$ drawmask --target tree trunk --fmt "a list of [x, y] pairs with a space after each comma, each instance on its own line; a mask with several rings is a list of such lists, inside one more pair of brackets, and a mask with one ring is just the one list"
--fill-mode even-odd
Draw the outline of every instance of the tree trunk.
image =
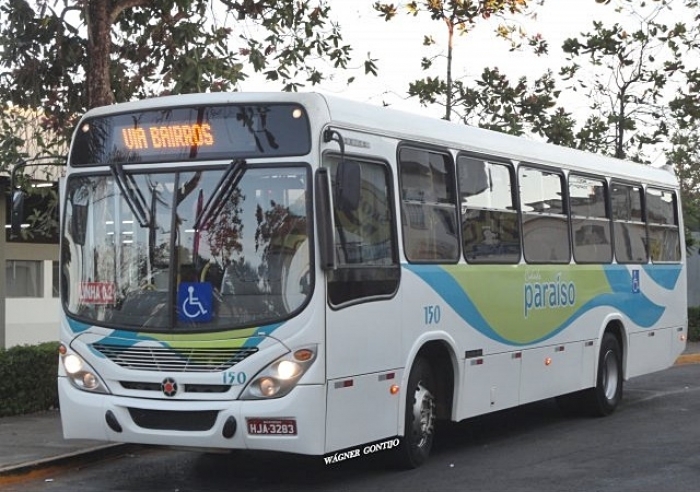
[[625, 159], [626, 155], [624, 147], [624, 142], [626, 118], [625, 110], [626, 110], [625, 102], [626, 90], [624, 87], [618, 97], [619, 104], [618, 115], [616, 123], [615, 155], [616, 158]]
[[88, 61], [89, 71], [86, 75], [87, 81], [87, 94], [88, 98], [87, 105], [88, 109], [114, 103], [114, 95], [111, 89], [110, 70], [111, 36], [110, 1], [102, 0], [89, 0], [86, 4], [86, 15], [88, 34]]
[[452, 103], [453, 97], [452, 84], [452, 69], [453, 47], [454, 25], [453, 19], [445, 18], [448, 29], [448, 51], [447, 56], [446, 89], [446, 105], [445, 120], [450, 120], [451, 118]]

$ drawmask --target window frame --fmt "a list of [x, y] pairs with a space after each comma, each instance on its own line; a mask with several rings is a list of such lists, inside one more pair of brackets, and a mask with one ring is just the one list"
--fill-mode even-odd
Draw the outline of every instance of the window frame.
[[[459, 262], [461, 255], [461, 239], [459, 205], [457, 199], [456, 166], [454, 156], [450, 149], [441, 147], [424, 145], [418, 143], [406, 141], [398, 144], [396, 152], [396, 163], [400, 196], [396, 197], [400, 206], [402, 247], [405, 259], [411, 264], [455, 264]], [[446, 170], [445, 175], [450, 181], [445, 191], [452, 195], [450, 203], [436, 201], [432, 202], [422, 201], [419, 206], [432, 205], [430, 210], [445, 209], [451, 204], [454, 222], [452, 225], [454, 229], [455, 249], [453, 257], [432, 258], [418, 257], [412, 258], [409, 254], [410, 247], [408, 243], [409, 237], [406, 231], [410, 218], [405, 206], [407, 201], [404, 195], [405, 183], [401, 153], [406, 150], [410, 150], [443, 156], [445, 164], [450, 168]], [[434, 254], [438, 252], [439, 248], [435, 247], [430, 251]]]
[[[518, 204], [521, 220], [522, 252], [524, 261], [528, 264], [533, 264], [546, 265], [548, 264], [559, 265], [571, 264], [572, 258], [571, 219], [569, 210], [568, 185], [567, 176], [564, 169], [560, 167], [556, 168], [541, 165], [534, 163], [524, 161], [518, 163], [516, 176], [517, 180]], [[528, 251], [526, 237], [526, 219], [532, 217], [541, 217], [552, 220], [557, 219], [564, 222], [566, 226], [566, 232], [565, 236], [567, 243], [568, 253], [566, 257], [556, 261], [550, 260], [542, 260], [535, 258], [528, 258]], [[542, 174], [546, 173], [558, 176], [560, 185], [561, 207], [562, 213], [540, 212], [524, 211], [522, 169], [528, 169]]]
[[[569, 206], [569, 210], [572, 256], [575, 263], [580, 264], [611, 264], [615, 258], [614, 243], [614, 234], [611, 205], [610, 204], [610, 185], [607, 178], [603, 176], [594, 174], [572, 171], [567, 174], [567, 190]], [[609, 236], [609, 255], [607, 260], [591, 259], [593, 260], [583, 260], [577, 258], [577, 245], [575, 235], [576, 233], [574, 221], [591, 221], [603, 223], [607, 221], [607, 229]], [[605, 217], [593, 216], [583, 216], [574, 213], [574, 205], [572, 204], [571, 181], [572, 176], [585, 179], [592, 181], [600, 181], [603, 185], [603, 202]]]
[[[45, 297], [44, 291], [46, 282], [45, 275], [45, 260], [17, 259], [9, 258], [5, 260], [6, 283], [5, 288], [5, 294], [7, 299], [41, 299]], [[21, 269], [26, 269], [27, 279], [24, 292], [20, 293], [14, 292], [18, 289], [11, 285], [12, 278], [9, 274], [10, 271], [17, 271], [18, 266]], [[35, 292], [33, 296], [30, 290]]]
[[[522, 231], [522, 223], [517, 188], [516, 170], [511, 160], [501, 157], [482, 153], [464, 152], [459, 152], [456, 157], [455, 162], [457, 192], [456, 196], [458, 200], [459, 228], [461, 239], [460, 244], [462, 251], [462, 256], [467, 263], [472, 264], [519, 264], [523, 256]], [[514, 215], [517, 230], [518, 252], [516, 257], [512, 259], [500, 259], [498, 255], [478, 257], [469, 257], [465, 243], [465, 236], [464, 229], [466, 225], [466, 214], [467, 210], [477, 210], [482, 212], [502, 214], [506, 213]], [[511, 210], [499, 208], [478, 207], [470, 208], [462, 205], [462, 191], [460, 186], [462, 175], [460, 163], [460, 159], [465, 159], [481, 161], [492, 166], [504, 167], [510, 180], [510, 188]]]
[[[388, 161], [377, 156], [371, 156], [347, 153], [343, 154], [335, 151], [323, 151], [321, 158], [321, 168], [327, 169], [332, 188], [334, 188], [333, 174], [325, 162], [328, 157], [347, 161], [352, 160], [361, 164], [380, 166], [384, 172], [387, 195], [387, 206], [390, 220], [389, 229], [392, 251], [391, 264], [385, 266], [360, 262], [356, 263], [336, 263], [336, 268], [328, 271], [326, 276], [327, 290], [327, 303], [331, 309], [338, 310], [361, 303], [378, 301], [391, 299], [396, 296], [400, 285], [401, 271], [398, 234], [397, 230], [396, 193], [392, 168]], [[352, 281], [365, 283], [372, 280], [362, 276], [367, 274], [371, 275], [375, 271], [379, 269], [389, 271], [389, 275], [382, 281], [395, 283], [392, 292], [365, 295], [361, 292], [353, 292], [352, 288], [343, 291], [350, 292], [350, 296], [334, 303], [332, 282], [348, 282]], [[334, 206], [333, 215], [333, 223], [337, 225], [336, 210]], [[395, 270], [395, 274], [392, 279], [390, 270]], [[334, 239], [338, 231], [334, 230], [333, 233]], [[335, 240], [333, 241], [333, 249], [335, 254]], [[361, 277], [353, 279], [349, 277]]]
[[[682, 251], [679, 215], [679, 205], [678, 194], [676, 190], [655, 186], [647, 186], [644, 191], [645, 206], [648, 207], [649, 201], [648, 197], [650, 189], [656, 191], [663, 193], [669, 193], [672, 198], [672, 209], [673, 215], [671, 224], [657, 222], [653, 222], [647, 209], [647, 223], [648, 251], [649, 260], [655, 264], [679, 263], [682, 259]], [[655, 259], [654, 254], [652, 241], [653, 235], [652, 231], [656, 229], [669, 230], [673, 231], [677, 234], [678, 242], [677, 257], [670, 259]]]
[[[619, 264], [648, 264], [650, 259], [648, 226], [646, 217], [645, 188], [642, 183], [630, 180], [618, 179], [611, 179], [609, 183], [609, 198], [610, 202], [611, 218], [613, 225], [613, 239], [614, 259]], [[642, 229], [643, 225], [644, 235], [641, 239], [644, 246], [645, 256], [644, 260], [620, 259], [618, 246], [619, 246], [617, 238], [618, 224], [631, 225], [636, 226], [636, 229]], [[640, 207], [641, 217], [637, 220], [632, 220], [633, 217], [630, 209], [630, 219], [619, 219], [614, 216], [616, 212], [613, 201], [615, 186], [621, 186], [629, 188], [637, 188], [640, 192]]]

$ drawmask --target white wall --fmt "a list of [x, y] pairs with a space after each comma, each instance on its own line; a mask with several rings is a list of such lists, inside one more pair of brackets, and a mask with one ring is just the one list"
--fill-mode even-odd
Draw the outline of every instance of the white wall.
[[[58, 261], [58, 245], [6, 242], [4, 251], [6, 260], [43, 261], [43, 293], [42, 297], [15, 298], [11, 297], [5, 298], [5, 310], [4, 341], [4, 347], [9, 348], [16, 345], [33, 344], [45, 342], [58, 341], [60, 299], [53, 296], [53, 261]], [[4, 274], [5, 265], [1, 265]]]
[[59, 306], [59, 297], [53, 297], [52, 288], [52, 260], [44, 260], [43, 265], [43, 297], [29, 298], [6, 298], [6, 348], [17, 345], [32, 344], [58, 340]]

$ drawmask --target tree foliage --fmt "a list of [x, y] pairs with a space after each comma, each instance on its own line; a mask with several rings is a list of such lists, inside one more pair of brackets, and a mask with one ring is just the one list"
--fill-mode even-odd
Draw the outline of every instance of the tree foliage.
[[[567, 59], [563, 66], [535, 76], [510, 77], [498, 67], [485, 67], [477, 78], [453, 80], [451, 63], [442, 75], [432, 73], [434, 58], [424, 58], [421, 64], [426, 76], [409, 84], [409, 96], [418, 98], [422, 105], [446, 105], [446, 118], [455, 113], [465, 123], [517, 135], [531, 135], [549, 142], [593, 152], [644, 162], [663, 154], [679, 176], [687, 223], [700, 230], [700, 145], [698, 119], [700, 115], [700, 69], [697, 55], [700, 51], [700, 3], [696, 0], [590, 0], [609, 6], [609, 14], [624, 14], [625, 23], [595, 21], [590, 30], [568, 38], [561, 48]], [[471, 27], [478, 20], [489, 16], [459, 17], [463, 4], [475, 9], [479, 2], [426, 1], [406, 4], [410, 13], [427, 12], [433, 20], [443, 20], [448, 27], [448, 57], [451, 61], [451, 24]], [[589, 107], [573, 111], [565, 107], [561, 95], [575, 93]], [[526, 39], [538, 55], [549, 51], [546, 40], [537, 35]], [[375, 7], [388, 21], [398, 13], [398, 7], [392, 4], [375, 3]], [[419, 32], [427, 48], [436, 43], [431, 37]], [[501, 25], [497, 31], [498, 36], [507, 38], [510, 31]], [[522, 1], [514, 14], [526, 15], [525, 5]], [[655, 165], [664, 164], [656, 157]], [[504, 7], [506, 2], [493, 3]]]
[[[445, 76], [428, 77], [412, 82], [409, 86], [409, 95], [419, 97], [422, 103], [438, 104], [445, 105], [445, 119], [450, 121], [454, 105], [459, 104], [455, 99], [455, 83], [453, 75], [454, 40], [456, 34], [464, 35], [470, 32], [479, 22], [495, 17], [526, 15], [533, 0], [423, 0], [407, 2], [403, 7], [407, 13], [415, 17], [420, 14], [429, 16], [432, 20], [444, 23], [447, 31]], [[514, 34], [519, 33], [521, 38], [527, 35], [513, 25], [503, 22], [496, 27], [496, 35], [510, 41], [515, 49], [519, 44]], [[375, 2], [374, 9], [388, 21], [395, 17], [401, 7], [391, 3]], [[540, 37], [534, 36], [529, 39], [529, 44], [536, 47], [537, 52], [546, 52], [546, 43]], [[430, 69], [435, 60], [424, 56], [421, 65], [424, 71]], [[424, 46], [430, 46], [436, 43], [432, 37], [424, 35]]]
[[517, 81], [513, 82], [496, 68], [484, 68], [480, 78], [473, 81], [473, 86], [468, 86], [460, 81], [455, 84], [456, 100], [460, 102], [459, 110], [463, 113], [463, 121], [468, 124], [515, 135], [524, 134], [528, 125], [536, 133], [558, 143], [560, 139], [570, 140], [566, 136], [571, 130], [567, 123], [570, 117], [555, 107], [559, 92], [556, 88], [552, 73], [548, 72], [532, 82], [528, 82], [526, 77], [520, 77]]
[[[88, 108], [157, 94], [231, 90], [242, 80], [254, 73], [260, 73], [286, 91], [321, 82], [331, 67], [347, 67], [351, 57], [351, 47], [344, 43], [338, 24], [331, 21], [329, 2], [323, 0], [289, 1], [279, 0], [34, 0], [3, 0], [0, 4], [0, 12], [4, 18], [0, 32], [3, 47], [0, 53], [0, 101], [26, 108], [44, 108], [48, 125], [55, 129], [69, 129], [77, 116]], [[365, 61], [365, 72], [376, 72], [373, 60]]]
[[[672, 34], [667, 26], [656, 21], [654, 15], [631, 32], [617, 22], [609, 27], [600, 22], [594, 22], [592, 31], [581, 34], [581, 38], [568, 38], [561, 47], [568, 56], [569, 65], [563, 66], [560, 73], [565, 80], [574, 80], [573, 90], [582, 90], [591, 102], [590, 112], [608, 124], [610, 131], [601, 135], [609, 154], [619, 158], [629, 157], [638, 160], [644, 160], [643, 146], [659, 144], [668, 131], [663, 118], [665, 89], [669, 80], [667, 68], [673, 61], [673, 53], [666, 48]], [[582, 58], [587, 58], [588, 75], [581, 77]], [[662, 11], [660, 6], [655, 15]]]
[[[339, 25], [331, 20], [329, 0], [240, 0], [0, 0], [0, 101], [3, 109], [0, 136], [0, 172], [21, 158], [62, 154], [79, 114], [93, 107], [162, 94], [235, 90], [239, 82], [256, 73], [281, 90], [291, 91], [321, 83], [330, 70], [348, 68], [352, 54], [352, 47], [344, 42]], [[6, 115], [17, 107], [19, 111], [42, 109], [39, 125], [44, 134], [55, 137], [38, 143], [18, 136], [26, 121]], [[365, 73], [377, 74], [373, 59], [368, 57], [363, 64]]]

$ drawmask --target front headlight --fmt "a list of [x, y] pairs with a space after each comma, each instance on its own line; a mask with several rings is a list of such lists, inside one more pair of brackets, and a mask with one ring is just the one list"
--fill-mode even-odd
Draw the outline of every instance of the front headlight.
[[97, 393], [108, 393], [108, 391], [95, 372], [81, 357], [74, 353], [69, 353], [66, 345], [61, 345], [59, 349], [61, 362], [68, 378], [74, 387], [86, 391]]
[[279, 398], [289, 393], [316, 359], [316, 346], [301, 348], [285, 355], [274, 361], [253, 378], [241, 395], [240, 399], [254, 399]]

